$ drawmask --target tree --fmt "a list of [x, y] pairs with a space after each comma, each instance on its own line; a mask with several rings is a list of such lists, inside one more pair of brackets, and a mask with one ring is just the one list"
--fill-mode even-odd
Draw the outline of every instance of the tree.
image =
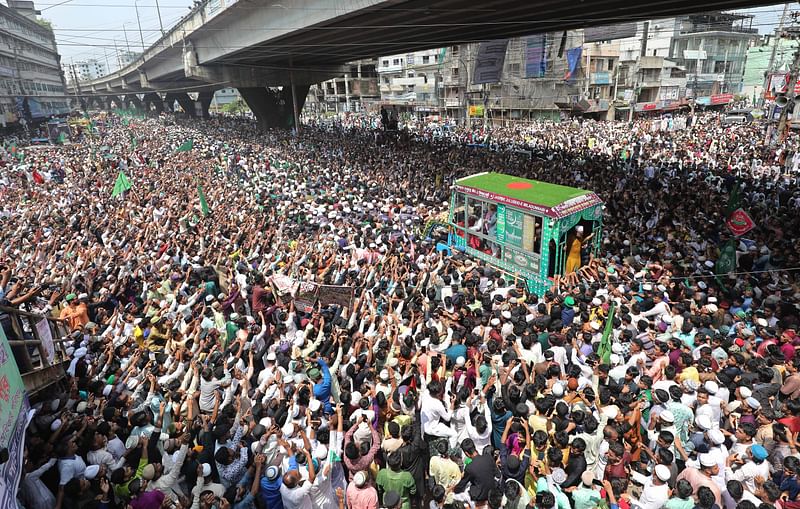
[[236, 100], [230, 103], [223, 105], [221, 109], [223, 113], [232, 114], [239, 114], [247, 110], [247, 106], [241, 98], [237, 98]]

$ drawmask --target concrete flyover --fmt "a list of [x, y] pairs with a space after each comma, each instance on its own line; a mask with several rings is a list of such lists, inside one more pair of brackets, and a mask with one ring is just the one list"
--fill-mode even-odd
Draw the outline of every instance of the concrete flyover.
[[[168, 98], [179, 102], [188, 115], [207, 114], [207, 103], [199, 96], [196, 102], [187, 99], [186, 92], [197, 92], [203, 97], [219, 88], [238, 87], [263, 126], [286, 125], [287, 91], [294, 89], [300, 101], [305, 87], [343, 73], [343, 64], [357, 59], [473, 42], [712, 10], [771, 5], [775, 0], [708, 0], [701, 2], [682, 0], [644, 0], [625, 2], [618, 0], [544, 1], [488, 0], [480, 3], [468, 0], [290, 0], [284, 5], [273, 0], [204, 0], [131, 64], [110, 75], [85, 83], [71, 93], [84, 98], [133, 95], [151, 107], [158, 101], [144, 100], [144, 94], [176, 94]], [[168, 100], [162, 109], [175, 103]]]

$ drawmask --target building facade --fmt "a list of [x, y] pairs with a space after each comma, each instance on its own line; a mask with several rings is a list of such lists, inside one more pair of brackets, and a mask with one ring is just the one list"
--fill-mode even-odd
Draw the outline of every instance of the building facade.
[[365, 59], [348, 64], [349, 68], [343, 75], [311, 86], [304, 108], [304, 112], [314, 115], [324, 115], [369, 110], [380, 101], [381, 97], [378, 87], [378, 75], [376, 69], [376, 59]]
[[68, 113], [69, 107], [61, 65], [53, 31], [47, 24], [39, 22], [32, 2], [9, 1], [9, 7], [0, 4], [0, 123], [7, 124], [18, 122], [25, 124], [34, 121], [41, 120], [53, 115]]
[[86, 59], [88, 60], [77, 61], [62, 65], [67, 84], [70, 84], [76, 80], [79, 82], [89, 81], [106, 75], [109, 71], [105, 62], [94, 59]]

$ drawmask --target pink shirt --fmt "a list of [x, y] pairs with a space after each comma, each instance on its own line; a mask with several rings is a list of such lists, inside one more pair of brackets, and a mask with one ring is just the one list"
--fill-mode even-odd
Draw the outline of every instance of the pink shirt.
[[647, 374], [652, 377], [654, 383], [663, 379], [663, 370], [669, 363], [669, 358], [666, 354], [655, 358], [651, 367], [647, 372]]
[[346, 491], [347, 502], [350, 509], [378, 509], [378, 497], [376, 489], [371, 486], [366, 486], [363, 488], [358, 488], [354, 483], [350, 483]]

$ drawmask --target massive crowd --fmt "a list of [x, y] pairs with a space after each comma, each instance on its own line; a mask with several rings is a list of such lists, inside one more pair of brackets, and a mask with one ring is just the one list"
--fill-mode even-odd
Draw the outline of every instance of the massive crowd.
[[[102, 133], [62, 146], [25, 150], [24, 162], [5, 150], [0, 175], [0, 304], [66, 320], [67, 392], [41, 396], [28, 430], [18, 504], [27, 509], [197, 509], [554, 508], [735, 509], [800, 507], [798, 305], [800, 207], [795, 134], [775, 147], [764, 144], [763, 124], [723, 125], [716, 114], [698, 114], [689, 119], [524, 124], [487, 133], [459, 128], [441, 137], [426, 129], [397, 141], [369, 127], [309, 125], [299, 134], [260, 131], [243, 120], [109, 119]], [[594, 190], [605, 201], [603, 241], [587, 270], [537, 296], [521, 280], [461, 255], [446, 256], [421, 234], [427, 221], [445, 212], [453, 179], [489, 170]], [[737, 242], [737, 270], [716, 277], [719, 246], [730, 237], [724, 225], [731, 189], [741, 184], [741, 203], [758, 227]], [[309, 283], [353, 288], [352, 300], [315, 303], [302, 292]], [[607, 364], [596, 354], [607, 319], [613, 322], [613, 352]], [[0, 311], [0, 321], [9, 339], [20, 339], [11, 314]], [[119, 197], [111, 193], [120, 170], [133, 186]], [[197, 186], [201, 185], [211, 212], [205, 215]], [[190, 151], [175, 151], [189, 138], [195, 141]]]

